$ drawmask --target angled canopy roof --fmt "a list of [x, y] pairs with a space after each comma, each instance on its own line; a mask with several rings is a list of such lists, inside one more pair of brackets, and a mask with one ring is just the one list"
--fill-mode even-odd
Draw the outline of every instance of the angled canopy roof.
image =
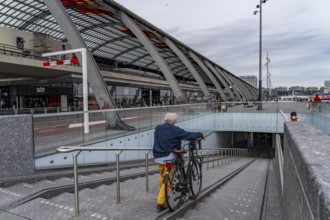
[[[162, 75], [159, 67], [140, 41], [134, 35], [115, 15], [111, 10], [105, 10], [98, 6], [100, 5], [98, 0], [60, 0], [73, 21], [94, 57], [98, 63], [125, 68], [130, 68], [143, 70]], [[30, 32], [43, 34], [55, 39], [65, 42], [66, 38], [56, 21], [42, 0], [5, 0], [0, 2], [0, 25], [18, 29]], [[208, 76], [189, 55], [187, 51], [192, 51], [199, 56], [214, 64], [203, 56], [133, 13], [114, 2], [109, 0], [102, 1], [115, 10], [119, 8], [126, 13], [132, 18], [158, 50], [175, 76], [177, 80], [191, 81], [196, 83], [195, 79], [188, 69], [178, 57], [161, 39], [164, 36], [176, 43], [194, 66], [205, 83], [209, 86], [214, 87], [213, 83]], [[225, 71], [229, 74], [231, 72]], [[218, 66], [220, 69], [224, 69]]]

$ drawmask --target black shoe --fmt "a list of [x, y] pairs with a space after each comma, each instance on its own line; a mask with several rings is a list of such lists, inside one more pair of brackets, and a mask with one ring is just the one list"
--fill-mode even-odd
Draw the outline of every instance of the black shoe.
[[157, 204], [156, 209], [159, 213], [160, 212], [163, 211], [167, 209], [167, 207], [164, 203], [163, 205]]

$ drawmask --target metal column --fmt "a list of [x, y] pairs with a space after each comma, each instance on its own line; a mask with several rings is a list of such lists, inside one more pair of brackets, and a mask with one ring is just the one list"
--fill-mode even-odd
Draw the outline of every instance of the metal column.
[[204, 60], [204, 62], [209, 69], [214, 73], [224, 86], [226, 87], [229, 94], [232, 100], [233, 99], [234, 101], [235, 97], [230, 88], [227, 82], [226, 81], [221, 75], [215, 68], [213, 65], [208, 62], [209, 61]]
[[185, 55], [171, 40], [166, 37], [161, 37], [161, 38], [170, 49], [175, 53], [188, 69], [195, 79], [200, 87], [204, 94], [204, 96], [209, 97], [210, 93], [208, 90], [206, 85], [195, 68], [189, 60]]
[[[235, 82], [231, 80], [231, 79], [227, 72], [225, 71], [224, 71], [217, 66], [215, 68], [219, 73], [219, 74], [223, 76], [228, 83], [231, 84], [231, 88], [233, 89], [233, 92], [235, 92], [237, 98], [241, 98], [239, 97], [243, 98], [244, 97], [241, 91], [236, 88], [235, 86]], [[235, 101], [234, 99], [233, 101]]]
[[254, 97], [253, 93], [250, 89], [249, 86], [251, 85], [249, 84], [243, 80], [242, 81], [239, 77], [235, 77], [234, 75], [234, 78], [241, 86], [247, 93], [248, 96], [249, 94], [249, 98], [252, 99]]
[[[153, 45], [147, 37], [134, 21], [124, 12], [118, 9], [116, 9], [116, 14], [117, 16], [130, 30], [139, 40], [144, 46], [145, 48], [150, 54], [158, 65], [164, 76], [168, 82], [174, 93], [179, 103], [182, 104], [188, 103], [187, 100], [178, 84], [176, 79], [174, 75], [159, 52]], [[105, 5], [106, 9], [107, 8], [111, 6]]]
[[242, 81], [234, 76], [229, 75], [228, 77], [231, 77], [231, 79], [238, 87], [241, 92], [241, 93], [243, 96], [243, 98], [247, 100], [247, 99], [251, 99], [252, 97], [252, 95], [248, 89], [247, 89]]
[[189, 55], [202, 69], [207, 75], [210, 79], [218, 91], [221, 97], [222, 101], [227, 101], [227, 98], [221, 86], [218, 81], [214, 76], [212, 73], [198, 57], [198, 56], [193, 53], [194, 52], [189, 51]]

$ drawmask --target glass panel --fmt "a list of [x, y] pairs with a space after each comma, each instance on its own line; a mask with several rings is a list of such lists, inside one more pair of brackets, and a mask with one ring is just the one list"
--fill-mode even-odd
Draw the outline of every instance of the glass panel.
[[[33, 109], [33, 113], [40, 113], [40, 115], [34, 115], [33, 125], [34, 127], [34, 134], [35, 154], [37, 158], [55, 153], [55, 149], [60, 146], [104, 146], [118, 148], [124, 148], [149, 147], [153, 139], [153, 129], [158, 125], [164, 123], [164, 117], [167, 112], [173, 112], [177, 113], [177, 125], [182, 128], [188, 131], [200, 131], [207, 135], [215, 131], [220, 131], [278, 133], [283, 133], [284, 123], [290, 115], [290, 111], [296, 111], [302, 122], [312, 123], [316, 126], [329, 134], [330, 124], [329, 104], [325, 103], [320, 103], [322, 106], [322, 112], [315, 112], [309, 113], [305, 102], [263, 102], [263, 110], [257, 110], [257, 103], [235, 103], [224, 102], [220, 103], [201, 103], [185, 105], [170, 105], [140, 108], [113, 109], [107, 110], [89, 111], [89, 133], [84, 132], [84, 112], [70, 112], [54, 114], [49, 113], [52, 111], [59, 112], [58, 108], [37, 108]], [[226, 105], [227, 111], [219, 109], [214, 111], [214, 104]], [[31, 113], [32, 109], [20, 109], [18, 113]], [[114, 126], [116, 123], [115, 119], [119, 116], [121, 122], [119, 126]], [[129, 158], [134, 154], [126, 153], [122, 156]], [[7, 112], [2, 112], [2, 114], [14, 114]]]
[[[56, 148], [60, 146], [80, 146], [84, 145], [84, 141], [90, 142], [90, 137], [88, 136], [84, 137], [84, 130], [83, 123], [84, 117], [83, 113], [79, 112], [80, 113], [72, 113], [40, 115], [40, 118], [38, 115], [34, 115], [33, 126], [34, 124], [34, 134], [35, 156], [38, 158], [47, 155], [56, 153]], [[94, 131], [92, 128], [92, 134]]]

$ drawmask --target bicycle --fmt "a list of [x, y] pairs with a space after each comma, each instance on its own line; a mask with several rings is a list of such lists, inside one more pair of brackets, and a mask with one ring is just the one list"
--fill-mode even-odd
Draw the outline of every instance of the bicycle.
[[[182, 147], [182, 150], [174, 151], [178, 156], [174, 159], [169, 161], [165, 161], [167, 169], [164, 179], [165, 189], [165, 197], [166, 203], [168, 207], [172, 212], [179, 208], [184, 201], [189, 192], [189, 199], [194, 199], [200, 194], [202, 183], [202, 157], [198, 155], [198, 149], [201, 149], [201, 139], [197, 140], [193, 140], [188, 143]], [[187, 168], [185, 170], [183, 154], [187, 152], [184, 148], [188, 146], [189, 155], [189, 159]]]

